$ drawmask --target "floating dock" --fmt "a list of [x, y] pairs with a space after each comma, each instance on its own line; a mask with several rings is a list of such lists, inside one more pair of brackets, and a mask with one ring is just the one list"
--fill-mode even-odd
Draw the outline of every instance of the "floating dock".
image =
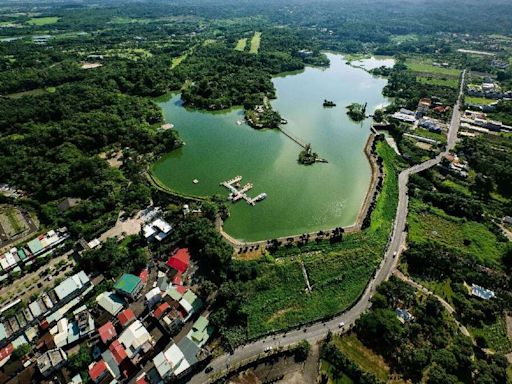
[[267, 193], [262, 193], [254, 198], [249, 197], [247, 194], [248, 191], [253, 188], [253, 184], [249, 183], [245, 184], [240, 190], [235, 185], [239, 183], [242, 179], [242, 176], [237, 176], [227, 181], [221, 182], [220, 185], [226, 187], [230, 192], [228, 199], [232, 201], [232, 202], [236, 202], [242, 199], [246, 201], [249, 204], [254, 206], [257, 202], [262, 200], [267, 197]]

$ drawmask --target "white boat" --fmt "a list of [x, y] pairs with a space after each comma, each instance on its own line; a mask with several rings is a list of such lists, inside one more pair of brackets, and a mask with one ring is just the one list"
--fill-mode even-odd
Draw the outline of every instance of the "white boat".
[[262, 193], [260, 194], [253, 200], [258, 201], [264, 200], [267, 196], [267, 194], [266, 193]]
[[195, 184], [196, 184], [200, 181], [198, 179], [194, 179], [193, 182]]
[[235, 123], [238, 125], [242, 125], [244, 123], [240, 120], [239, 120]]

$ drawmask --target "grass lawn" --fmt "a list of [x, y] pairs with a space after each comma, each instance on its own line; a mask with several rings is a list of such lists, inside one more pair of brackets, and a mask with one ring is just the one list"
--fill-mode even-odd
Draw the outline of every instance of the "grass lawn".
[[512, 343], [507, 337], [505, 320], [502, 316], [493, 324], [485, 325], [481, 328], [470, 327], [469, 331], [475, 336], [481, 336], [486, 340], [489, 347], [490, 348], [497, 352], [506, 354], [507, 353], [512, 352]]
[[459, 82], [458, 78], [453, 77], [449, 78], [445, 78], [443, 77], [439, 78], [437, 77], [423, 76], [419, 76], [416, 78], [419, 83], [430, 85], [445, 87], [456, 89], [460, 88], [459, 87]]
[[31, 18], [27, 23], [31, 25], [40, 26], [49, 25], [54, 24], [58, 22], [60, 18], [58, 17], [34, 17], [36, 18]]
[[376, 354], [370, 349], [363, 345], [354, 333], [342, 337], [336, 336], [333, 339], [335, 344], [349, 359], [360, 367], [364, 371], [372, 373], [378, 378], [384, 382], [386, 382], [388, 378], [390, 370], [389, 366], [387, 365], [382, 356]]
[[420, 128], [418, 127], [417, 129], [412, 132], [412, 134], [420, 136], [438, 141], [442, 143], [446, 143], [447, 142], [447, 138], [445, 134], [444, 133], [440, 133], [432, 132], [426, 129]]
[[255, 32], [251, 40], [250, 49], [250, 53], [252, 53], [257, 54], [259, 50], [261, 41], [261, 32]]
[[503, 243], [498, 242], [496, 236], [483, 224], [473, 221], [469, 221], [450, 216], [443, 212], [442, 210], [427, 206], [415, 199], [411, 199], [410, 204], [410, 210], [408, 219], [409, 227], [409, 238], [411, 242], [424, 243], [432, 241], [445, 246], [449, 248], [458, 250], [469, 255], [481, 263], [488, 265], [495, 266], [499, 264], [502, 252], [504, 247]]
[[8, 207], [5, 212], [6, 215], [10, 224], [14, 231], [16, 233], [20, 232], [23, 228], [21, 224], [19, 222], [17, 218], [17, 210], [11, 207]]
[[468, 104], [488, 105], [496, 102], [496, 100], [492, 99], [485, 98], [479, 97], [475, 97], [465, 96], [465, 103]]
[[[332, 245], [326, 242], [309, 244], [301, 248], [282, 248], [276, 254], [277, 259], [261, 261], [261, 272], [256, 279], [246, 283], [247, 300], [242, 311], [248, 315], [248, 335], [252, 340], [270, 332], [284, 329], [339, 313], [350, 307], [358, 298], [381, 260], [389, 235], [396, 210], [398, 191], [397, 181], [399, 161], [394, 151], [384, 142], [379, 142], [377, 148], [379, 154], [384, 159], [385, 177], [383, 187], [372, 215], [372, 221], [369, 228], [361, 232], [346, 235], [341, 243]], [[311, 294], [305, 292], [306, 285], [300, 266], [301, 259], [305, 266], [313, 289]]]
[[239, 39], [234, 49], [238, 51], [244, 51], [246, 49], [247, 43], [247, 38], [243, 38]]
[[423, 60], [407, 60], [406, 64], [409, 69], [414, 72], [450, 76], [458, 78], [461, 72], [461, 71], [457, 69], [440, 67], [434, 66], [427, 61]]

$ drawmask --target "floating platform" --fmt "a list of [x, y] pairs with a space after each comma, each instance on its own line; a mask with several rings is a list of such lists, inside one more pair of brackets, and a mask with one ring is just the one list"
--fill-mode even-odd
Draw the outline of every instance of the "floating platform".
[[253, 183], [247, 183], [240, 189], [238, 189], [242, 176], [237, 176], [227, 181], [221, 182], [220, 185], [226, 187], [230, 192], [228, 196], [228, 200], [232, 201], [233, 203], [243, 199], [249, 204], [254, 206], [257, 202], [262, 200], [267, 197], [267, 193], [262, 193], [254, 198], [249, 197], [247, 194], [248, 191], [253, 188]]

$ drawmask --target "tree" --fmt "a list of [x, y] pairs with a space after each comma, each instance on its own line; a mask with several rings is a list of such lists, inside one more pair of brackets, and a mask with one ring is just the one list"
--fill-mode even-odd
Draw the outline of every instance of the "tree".
[[308, 357], [311, 346], [307, 340], [303, 340], [298, 343], [298, 344], [294, 350], [294, 356], [296, 361], [299, 362], [305, 361]]

